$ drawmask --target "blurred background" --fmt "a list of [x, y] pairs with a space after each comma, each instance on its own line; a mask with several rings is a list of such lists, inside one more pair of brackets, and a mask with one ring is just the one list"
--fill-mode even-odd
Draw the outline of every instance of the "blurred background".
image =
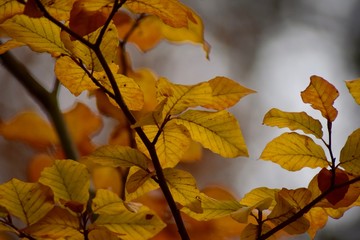
[[[303, 0], [299, 1], [271, 0], [222, 0], [183, 0], [183, 2], [194, 9], [203, 19], [205, 26], [205, 37], [212, 47], [209, 62], [200, 46], [188, 45], [175, 46], [163, 41], [159, 46], [145, 54], [140, 53], [135, 47], [130, 47], [134, 67], [150, 67], [160, 76], [164, 76], [174, 82], [191, 84], [208, 80], [216, 76], [226, 76], [258, 92], [244, 98], [231, 110], [238, 118], [250, 153], [250, 158], [224, 159], [205, 151], [203, 160], [194, 164], [183, 164], [181, 167], [191, 171], [197, 180], [200, 188], [210, 185], [224, 186], [231, 191], [239, 198], [254, 188], [264, 186], [271, 188], [292, 188], [305, 187], [318, 170], [304, 169], [298, 172], [289, 172], [270, 162], [266, 162], [258, 159], [266, 144], [285, 130], [263, 126], [262, 121], [266, 112], [274, 107], [287, 111], [304, 111], [317, 118], [321, 116], [309, 106], [302, 103], [300, 93], [308, 86], [311, 75], [320, 75], [334, 85], [341, 93], [335, 104], [339, 114], [333, 125], [333, 144], [335, 156], [339, 156], [340, 151], [350, 133], [359, 127], [360, 108], [349, 94], [344, 81], [354, 79], [360, 76], [360, 30], [358, 14], [360, 10], [360, 2], [355, 0], [340, 1], [334, 0]], [[9, 73], [0, 64], [0, 119], [5, 120], [10, 118], [20, 111], [32, 109], [40, 111], [39, 107]], [[4, 182], [13, 177], [23, 179], [26, 174], [26, 163], [33, 151], [23, 144], [6, 141], [0, 137], [0, 181]], [[360, 209], [353, 209], [345, 214], [340, 220], [331, 220], [323, 230], [317, 235], [316, 239], [339, 239], [346, 240], [359, 239], [360, 231]], [[33, 54], [24, 47], [13, 51], [46, 86], [52, 86], [53, 72], [53, 63], [50, 57], [44, 54]], [[61, 89], [62, 108], [66, 109], [72, 105], [74, 98], [66, 89]], [[80, 99], [88, 101], [86, 95], [81, 95]], [[308, 239], [305, 235], [297, 239]]]

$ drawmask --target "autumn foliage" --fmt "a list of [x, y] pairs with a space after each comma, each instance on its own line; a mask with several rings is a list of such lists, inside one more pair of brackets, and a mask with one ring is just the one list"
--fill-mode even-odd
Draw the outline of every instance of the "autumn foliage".
[[[263, 124], [290, 130], [268, 142], [259, 159], [274, 162], [289, 171], [297, 171], [306, 167], [320, 169], [306, 188], [292, 189], [272, 189], [261, 187], [252, 190], [241, 199], [237, 199], [224, 189], [214, 188], [198, 189], [192, 173], [176, 168], [181, 161], [192, 162], [201, 158], [203, 147], [225, 158], [248, 157], [248, 151], [237, 119], [227, 110], [247, 95], [255, 92], [226, 77], [221, 76], [191, 85], [175, 84], [163, 77], [159, 77], [149, 69], [133, 69], [126, 45], [133, 44], [144, 53], [164, 40], [178, 43], [189, 42], [201, 45], [207, 58], [211, 48], [204, 38], [202, 20], [194, 11], [177, 0], [65, 0], [61, 1], [31, 0], [26, 1], [0, 0], [0, 29], [6, 40], [0, 47], [4, 66], [18, 79], [42, 106], [49, 117], [50, 123], [34, 112], [24, 112], [0, 122], [0, 135], [8, 140], [21, 141], [34, 148], [36, 152], [28, 167], [28, 182], [13, 179], [0, 185], [0, 230], [28, 239], [120, 239], [130, 240], [149, 239], [224, 239], [237, 236], [246, 240], [275, 238], [306, 233], [313, 239], [319, 229], [325, 226], [328, 218], [340, 218], [347, 210], [360, 204], [360, 129], [355, 130], [348, 138], [338, 158], [332, 154], [332, 125], [338, 114], [333, 104], [339, 94], [335, 86], [319, 76], [311, 76], [309, 85], [301, 94], [302, 101], [321, 113], [322, 119], [316, 119], [304, 112], [287, 112], [274, 108], [264, 115]], [[55, 60], [54, 71], [57, 79], [51, 92], [42, 87], [8, 51], [19, 46], [27, 46], [36, 52], [48, 52]], [[59, 113], [57, 94], [61, 85], [77, 96], [86, 90], [91, 98], [95, 98], [100, 115], [94, 113], [85, 104], [78, 102], [67, 112]], [[107, 142], [100, 146], [94, 143], [92, 137], [102, 130], [104, 117], [112, 118], [117, 124], [109, 135]], [[360, 79], [345, 82], [351, 94], [360, 105]]]

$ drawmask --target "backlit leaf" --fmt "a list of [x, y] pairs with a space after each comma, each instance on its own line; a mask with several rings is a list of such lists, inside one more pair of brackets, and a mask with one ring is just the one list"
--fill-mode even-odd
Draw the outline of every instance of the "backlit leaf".
[[249, 192], [241, 199], [240, 204], [247, 206], [252, 206], [256, 205], [260, 202], [264, 201], [266, 199], [273, 199], [269, 206], [269, 209], [272, 209], [275, 205], [275, 194], [280, 190], [278, 189], [271, 189], [264, 187], [260, 187], [254, 189]]
[[91, 231], [90, 230], [89, 236], [89, 240], [97, 240], [101, 239], [112, 240], [117, 240], [120, 238], [115, 233], [108, 231], [110, 230], [104, 229], [95, 229]]
[[315, 76], [311, 76], [309, 86], [305, 90], [301, 92], [301, 96], [304, 103], [309, 103], [315, 109], [321, 112], [323, 117], [329, 121], [333, 122], [337, 116], [338, 112], [333, 106], [335, 100], [339, 95], [338, 90], [331, 84], [327, 81], [321, 77], [313, 75]]
[[222, 156], [231, 158], [241, 156], [248, 156], [247, 148], [238, 123], [235, 117], [227, 111], [211, 112], [192, 110], [188, 110], [188, 111], [176, 118], [175, 121], [178, 124], [184, 125], [188, 130], [193, 140], [201, 143], [205, 147], [216, 153], [220, 154]]
[[[240, 237], [241, 239], [242, 240], [254, 240], [258, 239], [259, 230], [259, 226], [255, 224], [251, 223], [249, 223], [244, 229], [241, 233]], [[261, 233], [263, 234], [271, 230], [271, 227], [267, 224], [266, 223], [262, 225]], [[266, 239], [272, 240], [274, 240], [277, 238], [273, 235]]]
[[37, 113], [33, 112], [25, 112], [18, 115], [8, 122], [0, 123], [0, 135], [9, 140], [16, 140], [24, 142], [35, 148], [44, 149], [54, 144], [58, 143], [57, 136], [54, 130], [49, 123], [42, 119]]
[[11, 17], [24, 11], [24, 4], [21, 4], [19, 1], [15, 0], [2, 0], [0, 3], [0, 23], [1, 23]]
[[3, 23], [0, 26], [9, 36], [20, 42], [22, 42], [29, 46], [33, 51], [40, 52], [48, 52], [56, 55], [59, 54], [63, 54], [68, 55], [69, 51], [65, 47], [63, 43], [60, 38], [60, 28], [49, 20], [43, 17], [39, 18], [31, 18], [25, 15], [17, 15], [12, 18], [7, 20]]
[[270, 126], [276, 126], [280, 128], [287, 127], [291, 130], [301, 130], [307, 134], [312, 134], [317, 138], [321, 139], [323, 135], [321, 122], [319, 120], [315, 119], [310, 116], [305, 112], [285, 112], [275, 108], [268, 111], [264, 117], [263, 124]]
[[270, 205], [272, 204], [273, 200], [272, 198], [265, 198], [251, 207], [247, 207], [245, 206], [236, 211], [232, 213], [231, 212], [231, 217], [238, 222], [242, 223], [246, 223], [248, 222], [248, 218], [254, 209], [256, 209], [259, 211], [261, 211], [269, 209]]
[[197, 213], [201, 213], [203, 211], [201, 207], [200, 191], [197, 189], [196, 182], [192, 175], [185, 171], [177, 169], [171, 168], [164, 169], [164, 174], [169, 187], [172, 194], [176, 202], [180, 203], [182, 206], [186, 206], [191, 210]]
[[0, 54], [2, 54], [14, 48], [24, 46], [25, 44], [21, 42], [15, 40], [15, 39], [11, 39], [9, 40], [4, 43], [0, 45]]
[[47, 214], [53, 207], [53, 203], [51, 200], [51, 194], [49, 189], [37, 183], [26, 183], [16, 179], [13, 179], [1, 185], [0, 186], [0, 205], [8, 210], [10, 214], [17, 217], [24, 222], [27, 226], [35, 223]]
[[360, 128], [359, 128], [349, 135], [349, 136], [345, 144], [340, 153], [340, 163], [343, 168], [348, 172], [356, 175], [360, 175]]
[[153, 173], [148, 173], [143, 170], [136, 167], [132, 167], [129, 171], [128, 178], [126, 184], [126, 201], [131, 201], [138, 198], [151, 191], [159, 188], [159, 185], [152, 179]]
[[[45, 168], [40, 177], [39, 182], [45, 185], [50, 187], [54, 193], [54, 197], [56, 202], [62, 205], [66, 206], [69, 204], [80, 204], [84, 210], [89, 197], [89, 189], [90, 185], [89, 174], [85, 166], [77, 162], [69, 160], [55, 160], [53, 166], [49, 168]], [[68, 206], [71, 208], [71, 205]]]
[[261, 159], [265, 160], [269, 160], [280, 165], [282, 167], [290, 171], [296, 171], [301, 169], [305, 167], [313, 168], [320, 167], [324, 167], [328, 166], [328, 164], [325, 153], [322, 147], [318, 145], [310, 138], [304, 135], [293, 132], [294, 133], [284, 133], [278, 137], [274, 139], [267, 144], [260, 157]]
[[284, 188], [277, 193], [279, 195], [285, 200], [293, 207], [297, 209], [301, 209], [305, 207], [310, 201], [312, 196], [310, 191], [306, 188], [300, 188], [293, 190], [291, 190]]
[[121, 212], [126, 211], [127, 211], [127, 209], [122, 201], [119, 196], [112, 192], [107, 190], [100, 189], [96, 191], [96, 195], [94, 199], [92, 201], [92, 209], [95, 214], [105, 214], [112, 215], [121, 214]]
[[127, 0], [126, 3], [126, 7], [130, 10], [136, 13], [144, 13], [158, 16], [162, 21], [170, 26], [175, 27], [188, 27], [188, 20], [195, 21], [192, 11], [186, 7], [180, 2], [176, 0]]
[[70, 12], [72, 8], [75, 1], [76, 0], [55, 0], [57, 1], [49, 0], [41, 0], [41, 2], [52, 17], [53, 16], [55, 19], [60, 20], [68, 20], [70, 17]]
[[157, 83], [157, 96], [158, 102], [160, 102], [167, 98], [167, 101], [163, 109], [163, 117], [166, 117], [168, 115], [176, 115], [182, 112], [188, 108], [195, 107], [212, 103], [212, 96], [211, 98], [212, 90], [210, 84], [205, 82], [194, 85], [186, 86], [188, 85], [175, 84], [170, 82], [164, 78], [160, 78]]
[[197, 213], [190, 210], [189, 208], [185, 207], [180, 210], [185, 213], [191, 217], [199, 221], [208, 221], [208, 220], [221, 218], [229, 215], [234, 212], [243, 207], [238, 201], [234, 199], [232, 200], [218, 200], [207, 195], [203, 193], [200, 193], [201, 205], [202, 211], [201, 213]]
[[[190, 145], [191, 141], [189, 134], [187, 130], [184, 126], [178, 125], [172, 122], [168, 122], [162, 130], [161, 134], [159, 135], [155, 145], [158, 157], [163, 168], [172, 167], [176, 166]], [[149, 125], [143, 127], [143, 129], [150, 141], [153, 141], [159, 130], [159, 128], [155, 125]], [[149, 154], [146, 147], [137, 134], [136, 137], [136, 141], [138, 149], [143, 152], [149, 156]]]
[[41, 239], [59, 239], [63, 238], [74, 239], [83, 239], [84, 235], [80, 232], [79, 219], [68, 211], [67, 210], [57, 206], [55, 206], [45, 217], [38, 222], [25, 229], [25, 232], [35, 237]]
[[237, 103], [241, 98], [256, 91], [246, 88], [234, 81], [228, 78], [224, 77], [216, 77], [208, 81], [212, 90], [212, 103], [203, 105], [203, 107], [218, 110], [223, 110], [231, 107]]
[[104, 166], [117, 167], [129, 167], [136, 166], [145, 170], [147, 169], [149, 159], [142, 153], [136, 149], [130, 147], [117, 145], [107, 145], [100, 147], [88, 156], [85, 159]]
[[151, 210], [144, 206], [140, 206], [135, 212], [133, 211], [125, 210], [115, 215], [102, 214], [95, 220], [94, 224], [90, 226], [90, 228], [99, 229], [105, 228], [121, 237], [121, 239], [128, 240], [143, 240], [148, 239], [156, 235], [159, 231], [165, 227], [165, 225], [157, 215]]
[[360, 79], [356, 79], [354, 80], [345, 82], [348, 89], [350, 93], [353, 97], [357, 104], [360, 104]]
[[308, 234], [312, 240], [315, 239], [316, 233], [326, 225], [328, 218], [328, 216], [326, 212], [322, 208], [314, 207], [316, 208], [311, 208], [311, 209], [307, 214], [306, 212], [305, 217], [309, 220], [310, 224], [310, 226], [308, 230], [307, 231]]
[[[268, 217], [269, 220], [276, 225], [278, 225], [285, 221], [294, 215], [298, 210], [297, 206], [293, 206], [290, 202], [289, 204], [287, 197], [284, 197], [281, 193], [282, 189], [281, 191], [274, 195], [277, 203], [272, 211]], [[309, 229], [310, 225], [309, 221], [303, 216], [291, 223], [284, 227], [284, 231], [285, 231], [290, 234], [294, 235], [295, 234], [300, 234], [305, 232]], [[298, 201], [298, 198], [294, 200]]]

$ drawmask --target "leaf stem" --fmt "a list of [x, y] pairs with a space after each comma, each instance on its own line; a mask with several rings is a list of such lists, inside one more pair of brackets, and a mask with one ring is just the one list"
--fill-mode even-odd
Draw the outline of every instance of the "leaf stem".
[[57, 96], [57, 88], [51, 93], [44, 88], [32, 75], [26, 67], [14, 57], [11, 53], [8, 52], [1, 55], [0, 56], [5, 67], [33, 97], [41, 106], [45, 109], [48, 116], [51, 120], [56, 131], [64, 151], [67, 158], [75, 160], [78, 159], [78, 154], [72, 140], [70, 136], [62, 114], [60, 110], [58, 101]]

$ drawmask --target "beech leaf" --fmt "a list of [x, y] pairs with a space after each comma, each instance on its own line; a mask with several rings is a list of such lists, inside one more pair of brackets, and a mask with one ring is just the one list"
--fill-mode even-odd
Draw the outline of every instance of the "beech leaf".
[[328, 215], [327, 214], [324, 210], [323, 208], [315, 207], [313, 207], [309, 212], [305, 214], [305, 217], [309, 220], [310, 224], [310, 226], [308, 230], [307, 231], [308, 234], [312, 240], [315, 239], [315, 236], [318, 230], [323, 228], [326, 224], [328, 219]]
[[54, 55], [63, 54], [68, 55], [69, 51], [65, 47], [63, 43], [60, 38], [60, 33], [61, 29], [56, 25], [49, 20], [44, 17], [38, 18], [31, 18], [25, 15], [15, 15], [15, 16], [7, 20], [3, 23], [0, 26], [9, 36], [20, 42], [24, 43], [31, 48], [34, 52], [48, 52]]
[[136, 149], [127, 146], [115, 145], [106, 145], [96, 149], [96, 150], [84, 159], [104, 166], [117, 167], [129, 167], [136, 166], [145, 170], [147, 169], [149, 160], [143, 153]]
[[348, 172], [356, 175], [360, 175], [360, 128], [359, 128], [349, 135], [349, 136], [344, 146], [341, 150], [340, 155], [340, 163], [343, 168]]
[[[173, 122], [169, 122], [169, 123], [165, 125], [155, 144], [156, 151], [161, 164], [163, 168], [172, 167], [176, 166], [189, 147], [191, 142], [191, 139], [187, 129], [181, 125], [177, 125]], [[154, 125], [148, 125], [143, 127], [143, 129], [148, 138], [153, 141], [159, 130], [158, 126]], [[138, 147], [140, 151], [144, 152], [148, 157], [150, 157], [146, 147], [137, 134], [136, 137], [136, 142]]]
[[49, 212], [53, 207], [53, 203], [51, 200], [51, 193], [49, 189], [37, 183], [26, 183], [16, 179], [13, 179], [1, 185], [0, 186], [0, 205], [8, 210], [9, 213], [17, 217], [21, 220], [28, 226], [37, 222]]
[[182, 206], [186, 206], [192, 211], [199, 213], [203, 212], [201, 205], [200, 191], [197, 189], [196, 182], [192, 175], [185, 171], [177, 169], [171, 168], [165, 168], [164, 171], [164, 175], [169, 186], [171, 192], [176, 202], [180, 203]]
[[[85, 209], [87, 202], [89, 198], [89, 189], [90, 185], [89, 174], [85, 166], [77, 162], [69, 160], [55, 160], [55, 161], [52, 167], [46, 168], [42, 171], [41, 176], [39, 182], [51, 188], [54, 194], [55, 201], [60, 204], [73, 210], [81, 212]], [[74, 210], [73, 205], [75, 208]]]
[[359, 103], [360, 105], [360, 79], [356, 79], [354, 80], [345, 82], [348, 89], [350, 93], [358, 105]]
[[301, 130], [307, 134], [312, 134], [317, 138], [321, 139], [323, 135], [321, 122], [319, 120], [315, 119], [310, 116], [305, 112], [285, 112], [275, 108], [273, 108], [266, 113], [264, 117], [263, 124], [270, 126], [276, 126], [280, 128], [287, 127], [291, 130]]
[[75, 239], [83, 239], [83, 234], [79, 230], [80, 228], [79, 223], [79, 219], [68, 211], [67, 210], [57, 206], [55, 206], [47, 215], [38, 222], [25, 229], [25, 232], [37, 238], [56, 239], [64, 238]]
[[18, 14], [22, 13], [24, 10], [24, 4], [22, 4], [16, 0], [2, 0], [0, 3], [0, 23], [1, 23], [15, 15]]
[[268, 209], [272, 209], [275, 205], [275, 194], [280, 190], [278, 189], [270, 189], [266, 187], [258, 187], [260, 188], [256, 188], [245, 194], [245, 196], [241, 199], [240, 204], [251, 207], [252, 206], [256, 206], [261, 202], [262, 202], [267, 199], [272, 199], [271, 203], [269, 200], [268, 205]]
[[140, 206], [136, 211], [125, 210], [114, 215], [102, 214], [98, 216], [93, 225], [89, 226], [89, 228], [97, 229], [101, 229], [105, 228], [121, 237], [121, 239], [128, 240], [143, 240], [148, 239], [152, 237], [165, 227], [165, 225], [162, 221], [156, 214], [156, 213], [144, 206]]
[[153, 173], [148, 173], [143, 170], [136, 167], [132, 167], [129, 171], [128, 177], [126, 183], [126, 201], [131, 201], [138, 198], [151, 191], [159, 188], [159, 185], [152, 179]]
[[220, 77], [218, 76], [208, 81], [212, 90], [212, 103], [203, 105], [203, 107], [218, 110], [223, 110], [229, 108], [233, 106], [243, 97], [247, 95], [256, 92], [252, 90], [244, 87], [238, 83], [228, 78], [224, 77]]
[[269, 160], [280, 165], [282, 167], [290, 171], [296, 171], [301, 169], [305, 167], [314, 168], [320, 167], [324, 167], [328, 166], [328, 162], [324, 151], [322, 147], [318, 145], [310, 138], [304, 135], [293, 132], [294, 133], [284, 133], [278, 137], [274, 139], [267, 144], [260, 157], [260, 159]]
[[339, 95], [338, 90], [331, 84], [327, 81], [321, 77], [314, 75], [310, 77], [310, 83], [308, 87], [300, 94], [302, 98], [304, 103], [309, 103], [315, 109], [321, 112], [323, 117], [327, 119], [328, 121], [333, 122], [337, 116], [338, 112], [333, 106], [335, 100]]
[[227, 111], [212, 112], [192, 110], [189, 110], [175, 119], [174, 119], [176, 123], [185, 126], [188, 130], [193, 140], [199, 142], [205, 147], [216, 153], [220, 154], [221, 156], [230, 158], [242, 156], [248, 156], [247, 148], [238, 123], [235, 117]]
[[119, 196], [108, 190], [100, 189], [96, 191], [96, 195], [94, 199], [92, 201], [92, 209], [95, 214], [105, 214], [112, 215], [121, 214], [122, 211], [127, 211], [127, 209], [124, 204], [124, 203], [119, 197]]

